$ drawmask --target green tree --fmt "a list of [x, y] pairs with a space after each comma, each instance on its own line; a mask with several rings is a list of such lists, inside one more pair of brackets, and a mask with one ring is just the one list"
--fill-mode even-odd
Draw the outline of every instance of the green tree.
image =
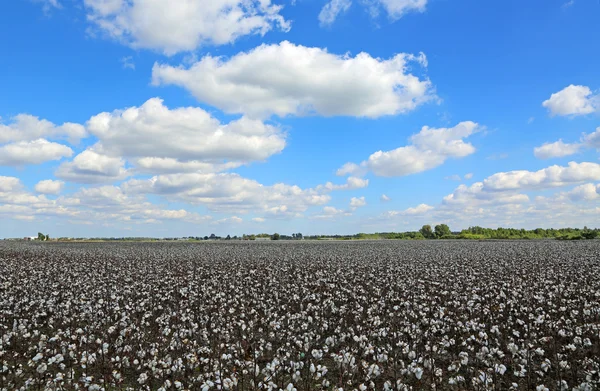
[[49, 235], [47, 233], [45, 236], [45, 241], [49, 241], [50, 239]]
[[43, 241], [47, 238], [46, 237], [43, 233], [39, 232], [38, 233], [38, 240]]
[[444, 224], [439, 224], [434, 227], [435, 232], [435, 236], [438, 238], [440, 238], [444, 236], [448, 236], [451, 235], [451, 231], [448, 225]]
[[424, 238], [429, 239], [430, 239], [434, 238], [434, 234], [432, 229], [430, 225], [423, 225], [419, 232], [421, 233]]
[[272, 240], [279, 240], [280, 238], [280, 234], [276, 233], [274, 233], [272, 237]]

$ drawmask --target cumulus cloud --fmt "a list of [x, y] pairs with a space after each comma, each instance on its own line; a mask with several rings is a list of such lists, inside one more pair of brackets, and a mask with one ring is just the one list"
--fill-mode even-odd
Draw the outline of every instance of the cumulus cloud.
[[330, 220], [336, 217], [343, 216], [351, 216], [352, 212], [341, 209], [336, 208], [332, 206], [325, 206], [319, 214], [310, 215], [310, 219], [317, 220]]
[[221, 45], [231, 43], [243, 36], [252, 35], [263, 35], [275, 28], [285, 31], [290, 30], [290, 23], [279, 14], [283, 6], [272, 4], [271, 0], [215, 0], [211, 1], [197, 0], [188, 0], [173, 7], [169, 0], [84, 0], [87, 18], [99, 31], [107, 36], [133, 47], [157, 50], [171, 56], [179, 52], [192, 51], [203, 45]]
[[511, 204], [527, 202], [529, 201], [529, 197], [524, 194], [520, 194], [490, 191], [482, 182], [477, 182], [469, 186], [462, 184], [457, 187], [453, 192], [443, 198], [443, 204], [448, 205], [470, 205], [472, 206], [484, 204]]
[[31, 141], [22, 141], [0, 146], [0, 166], [12, 166], [33, 165], [40, 164], [45, 162], [59, 160], [65, 157], [70, 157], [73, 153], [72, 149], [64, 145], [43, 139], [38, 139]]
[[112, 218], [119, 221], [145, 223], [167, 220], [198, 221], [208, 220], [209, 218], [181, 209], [176, 210], [164, 209], [147, 201], [141, 196], [137, 195], [125, 194], [121, 188], [116, 186], [99, 186], [101, 187], [83, 188], [73, 195], [67, 198], [59, 198], [57, 201], [76, 208], [81, 209], [96, 216], [100, 219], [104, 220]]
[[252, 218], [252, 220], [253, 222], [262, 223], [266, 221], [266, 219], [264, 218], [258, 217], [254, 217], [256, 218]]
[[322, 9], [320, 13], [318, 18], [321, 26], [325, 26], [330, 25], [334, 22], [338, 15], [347, 11], [350, 7], [352, 3], [350, 0], [330, 0]]
[[419, 204], [418, 206], [414, 207], [408, 208], [400, 213], [400, 214], [407, 215], [418, 215], [423, 214], [433, 209], [433, 206], [432, 206], [425, 204]]
[[471, 179], [473, 177], [473, 173], [468, 173], [464, 175], [464, 179], [467, 180]]
[[0, 193], [7, 193], [22, 188], [22, 184], [19, 178], [14, 177], [0, 176]]
[[322, 189], [329, 191], [338, 190], [354, 190], [368, 187], [369, 181], [368, 179], [359, 178], [350, 176], [347, 179], [345, 184], [334, 184], [331, 182], [327, 182], [326, 184], [317, 186], [317, 189], [321, 190]]
[[391, 200], [392, 199], [385, 194], [382, 194], [380, 198], [380, 201], [385, 202], [387, 202]]
[[137, 172], [154, 174], [167, 173], [206, 172], [204, 173], [215, 172], [220, 172], [236, 168], [244, 164], [243, 162], [211, 163], [195, 160], [187, 161], [183, 161], [173, 158], [151, 157], [144, 157], [130, 159]]
[[591, 201], [600, 199], [600, 184], [587, 183], [582, 185], [577, 186], [569, 191], [560, 193], [557, 198], [562, 199], [568, 199], [572, 201]]
[[599, 110], [600, 108], [600, 95], [594, 94], [589, 87], [580, 85], [569, 85], [569, 86], [558, 92], [552, 94], [549, 99], [543, 102], [542, 106], [548, 109], [551, 116], [567, 116], [571, 115], [573, 116], [589, 114]]
[[468, 121], [460, 123], [452, 128], [431, 128], [424, 126], [420, 132], [410, 137], [412, 144], [389, 151], [377, 151], [359, 165], [348, 163], [338, 170], [338, 173], [348, 171], [349, 166], [353, 171], [358, 167], [367, 169], [378, 176], [391, 177], [408, 175], [432, 169], [441, 165], [449, 158], [461, 158], [475, 153], [475, 147], [471, 144], [464, 141], [464, 139], [479, 131], [481, 127], [476, 123]]
[[27, 114], [20, 114], [16, 116], [7, 124], [0, 122], [0, 144], [9, 143], [9, 142], [32, 141], [40, 139], [47, 139], [51, 140], [60, 139], [67, 139], [70, 143], [75, 144], [81, 139], [86, 137], [86, 133], [85, 129], [82, 125], [68, 122], [58, 126], [47, 120], [43, 119]]
[[530, 201], [530, 197], [522, 192], [544, 190], [573, 185], [585, 182], [600, 180], [600, 164], [585, 162], [581, 163], [571, 162], [566, 167], [554, 165], [537, 171], [518, 170], [493, 174], [482, 181], [474, 183], [470, 186], [461, 185], [443, 199], [443, 205], [468, 205], [472, 206], [483, 205], [516, 204], [526, 203]]
[[112, 157], [101, 154], [91, 149], [88, 149], [77, 155], [72, 161], [63, 163], [59, 166], [55, 174], [58, 178], [71, 182], [91, 184], [98, 183], [107, 183], [125, 179], [129, 175], [128, 171], [125, 167], [125, 163], [123, 159], [118, 157]]
[[322, 48], [297, 45], [285, 41], [278, 44], [264, 44], [248, 52], [242, 52], [230, 58], [206, 56], [189, 67], [154, 64], [152, 77], [153, 85], [178, 85], [190, 91], [199, 101], [207, 103], [229, 113], [241, 113], [256, 117], [299, 115], [348, 116], [376, 118], [380, 116], [402, 114], [413, 110], [423, 103], [436, 99], [431, 82], [425, 78], [421, 79], [410, 73], [410, 65], [426, 65], [425, 55], [398, 54], [389, 59], [374, 58], [364, 52], [354, 56], [333, 54]]
[[418, 216], [423, 215], [429, 212], [434, 209], [434, 207], [423, 203], [415, 207], [411, 207], [404, 210], [398, 211], [388, 211], [381, 217], [388, 218], [392, 218], [398, 216]]
[[357, 208], [365, 206], [367, 204], [364, 196], [360, 197], [352, 197], [350, 203], [350, 209], [352, 210], [356, 210]]
[[362, 176], [366, 173], [366, 169], [354, 163], [348, 162], [336, 171], [336, 175], [339, 176], [344, 176], [348, 175], [357, 176]]
[[214, 221], [212, 224], [239, 224], [243, 222], [243, 219], [239, 217], [235, 216], [230, 216], [232, 217], [229, 217]]
[[37, 193], [43, 194], [58, 195], [62, 190], [64, 186], [64, 182], [56, 180], [42, 180], [36, 184], [34, 188]]
[[195, 204], [203, 204], [213, 211], [235, 213], [260, 212], [282, 216], [294, 216], [312, 206], [326, 204], [332, 198], [326, 193], [332, 190], [322, 187], [318, 189], [302, 189], [297, 186], [278, 183], [270, 186], [263, 185], [256, 181], [231, 173], [210, 174], [196, 173], [176, 174], [159, 175], [147, 180], [133, 179], [122, 185], [126, 193], [137, 194], [154, 194], [163, 196], [171, 200]]
[[525, 170], [518, 170], [514, 171], [497, 173], [487, 178], [483, 182], [483, 187], [488, 190], [493, 191], [520, 190], [524, 189], [531, 190], [545, 189], [564, 186], [589, 181], [600, 180], [600, 164], [588, 162], [577, 163], [570, 161], [566, 167], [562, 166], [554, 165], [534, 172]]
[[561, 138], [557, 141], [552, 143], [545, 143], [541, 146], [534, 148], [534, 155], [541, 159], [545, 159], [569, 156], [577, 153], [583, 149], [596, 149], [600, 150], [600, 126], [593, 132], [588, 134], [584, 133], [580, 138], [579, 142], [571, 143], [564, 143]]
[[551, 143], [544, 143], [543, 145], [534, 148], [534, 154], [537, 158], [542, 159], [546, 159], [569, 156], [578, 153], [582, 146], [582, 144], [576, 143], [571, 144], [565, 143], [560, 138], [558, 141]]
[[285, 146], [285, 136], [277, 127], [244, 117], [224, 124], [200, 108], [190, 107], [168, 109], [160, 98], [152, 98], [139, 107], [132, 107], [125, 110], [116, 110], [111, 113], [105, 112], [92, 117], [87, 124], [90, 133], [98, 138], [99, 143], [95, 148], [107, 155], [129, 159], [144, 172], [158, 173], [167, 172], [187, 172], [194, 171], [213, 172], [234, 168], [252, 161], [262, 161], [273, 155], [282, 151]]
[[[0, 176], [0, 215], [4, 218], [26, 218], [30, 220], [49, 218], [67, 218], [72, 222], [85, 222], [89, 221], [111, 223], [116, 221], [135, 223], [154, 223], [166, 220], [178, 220], [192, 222], [210, 221], [210, 217], [200, 215], [182, 209], [176, 210], [162, 208], [149, 202], [141, 195], [125, 194], [120, 187], [112, 186], [104, 186], [89, 188], [82, 188], [75, 193], [68, 196], [61, 196], [52, 200], [46, 198], [44, 194], [36, 195], [29, 192], [18, 178]], [[46, 180], [38, 183], [34, 188], [38, 193], [57, 194], [63, 185], [60, 181]]]

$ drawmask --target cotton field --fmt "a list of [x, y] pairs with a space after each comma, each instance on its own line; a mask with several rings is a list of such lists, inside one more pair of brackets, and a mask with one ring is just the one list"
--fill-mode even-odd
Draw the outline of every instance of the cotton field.
[[296, 391], [331, 390], [600, 390], [600, 240], [581, 242], [535, 241], [507, 242], [428, 241], [221, 243], [0, 243], [0, 390], [273, 390]]

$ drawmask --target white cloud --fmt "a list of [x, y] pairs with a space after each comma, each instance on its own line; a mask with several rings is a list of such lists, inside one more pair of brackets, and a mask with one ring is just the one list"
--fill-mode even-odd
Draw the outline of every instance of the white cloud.
[[[448, 158], [459, 158], [467, 156], [475, 152], [475, 148], [471, 143], [466, 143], [463, 139], [475, 133], [481, 129], [479, 125], [473, 122], [468, 121], [460, 123], [452, 128], [431, 128], [424, 126], [420, 132], [410, 137], [412, 144], [389, 151], [379, 151], [372, 154], [367, 160], [362, 162], [359, 166], [366, 168], [378, 176], [391, 177], [408, 175], [432, 169], [443, 164]], [[344, 172], [346, 167], [358, 167], [347, 162], [338, 172]]]
[[354, 163], [348, 162], [336, 171], [336, 175], [339, 176], [344, 176], [349, 175], [358, 177], [363, 175], [366, 174], [366, 169]]
[[486, 190], [495, 191], [518, 190], [528, 189], [530, 190], [545, 189], [590, 181], [600, 180], [600, 164], [588, 162], [577, 163], [570, 161], [566, 167], [554, 165], [534, 172], [525, 170], [521, 170], [497, 173], [487, 178], [483, 182], [483, 186]]
[[329, 53], [326, 49], [296, 45], [286, 41], [277, 44], [264, 44], [248, 52], [242, 52], [230, 58], [206, 56], [188, 68], [154, 64], [152, 75], [153, 85], [177, 85], [187, 89], [201, 102], [205, 102], [228, 113], [241, 113], [256, 117], [317, 114], [325, 116], [348, 116], [377, 118], [386, 115], [394, 115], [409, 112], [425, 102], [437, 99], [429, 79], [422, 79], [410, 73], [410, 64], [426, 66], [425, 55], [398, 54], [387, 60], [375, 58], [364, 52], [352, 57], [348, 54], [340, 55]]
[[331, 0], [322, 8], [318, 18], [322, 26], [330, 25], [334, 22], [338, 15], [347, 11], [350, 7], [352, 3], [350, 0]]
[[252, 218], [252, 221], [259, 223], [262, 223], [266, 221], [266, 219], [264, 218], [258, 217], [254, 217], [256, 218]]
[[434, 209], [434, 207], [423, 203], [415, 207], [408, 208], [404, 210], [400, 211], [389, 211], [383, 214], [383, 218], [392, 218], [396, 216], [418, 216], [423, 215], [429, 212]]
[[112, 157], [101, 154], [89, 148], [78, 155], [70, 162], [66, 162], [61, 164], [55, 173], [56, 176], [67, 181], [81, 183], [103, 183], [112, 182], [124, 179], [128, 176], [128, 170], [124, 168], [125, 163], [124, 160], [118, 157]]
[[522, 204], [530, 201], [529, 196], [523, 191], [537, 191], [567, 186], [590, 181], [600, 181], [600, 164], [585, 162], [581, 163], [571, 162], [565, 167], [555, 165], [534, 172], [523, 170], [496, 173], [479, 182], [474, 183], [470, 186], [461, 185], [443, 199], [443, 204], [449, 206], [458, 205], [475, 207], [481, 205]]
[[599, 149], [600, 151], [600, 127], [599, 127], [593, 132], [588, 134], [584, 134], [581, 141], [586, 147], [591, 148]]
[[42, 8], [44, 12], [44, 13], [48, 14], [53, 9], [58, 9], [62, 8], [62, 4], [57, 0], [33, 0], [34, 2], [42, 4]]
[[141, 196], [125, 194], [120, 187], [112, 186], [100, 186], [102, 187], [84, 188], [70, 197], [60, 198], [56, 201], [71, 207], [83, 210], [87, 216], [90, 214], [102, 220], [115, 220], [127, 222], [134, 222], [143, 223], [156, 222], [162, 220], [172, 220], [201, 221], [209, 219], [208, 217], [199, 215], [182, 209], [177, 210], [163, 209], [147, 201]]
[[88, 19], [99, 31], [112, 38], [125, 43], [134, 48], [142, 48], [158, 50], [167, 55], [172, 55], [179, 52], [192, 51], [203, 45], [221, 45], [231, 43], [244, 35], [263, 35], [275, 28], [288, 31], [291, 24], [280, 15], [282, 6], [273, 4], [268, 0], [187, 0], [172, 7], [170, 0], [84, 0]]
[[559, 115], [561, 116], [574, 115], [572, 116], [590, 114], [600, 109], [600, 95], [594, 95], [589, 87], [580, 85], [570, 85], [559, 92], [552, 94], [550, 98], [542, 103], [542, 106], [547, 108], [552, 116]]
[[64, 186], [64, 182], [56, 180], [42, 180], [35, 185], [35, 191], [41, 194], [45, 194], [58, 195], [62, 190]]
[[171, 173], [201, 172], [206, 173], [226, 171], [243, 165], [243, 162], [209, 163], [196, 160], [182, 162], [177, 159], [171, 158], [148, 157], [130, 159], [134, 165], [137, 172], [156, 174]]
[[131, 56], [126, 56], [121, 58], [121, 61], [123, 69], [126, 69], [135, 70], [135, 64], [133, 61], [133, 57]]
[[561, 193], [558, 198], [567, 198], [573, 201], [591, 201], [595, 200], [600, 199], [600, 184], [587, 183], [587, 184], [580, 185], [567, 192]]
[[[54, 223], [56, 217], [67, 217], [70, 222], [77, 223], [92, 221], [112, 224], [116, 221], [120, 222], [139, 223], [159, 222], [163, 220], [179, 220], [193, 222], [209, 220], [208, 216], [202, 216], [182, 209], [178, 210], [163, 209], [147, 201], [142, 196], [125, 194], [119, 187], [111, 186], [105, 186], [90, 188], [83, 188], [71, 195], [59, 197], [53, 200], [49, 200], [43, 195], [34, 195], [27, 191], [19, 179], [12, 177], [0, 177], [0, 216], [11, 218], [21, 218], [26, 217], [30, 220], [37, 219], [52, 218]], [[36, 185], [36, 192], [56, 192], [57, 181], [42, 181]]]
[[351, 210], [354, 210], [360, 207], [362, 207], [366, 205], [367, 204], [364, 196], [360, 197], [352, 197], [350, 202], [350, 206]]
[[534, 154], [536, 158], [542, 159], [546, 159], [569, 156], [578, 153], [582, 146], [583, 145], [578, 143], [570, 144], [565, 143], [560, 139], [553, 143], [545, 143], [541, 146], [534, 148]]
[[134, 164], [139, 165], [142, 171], [155, 173], [168, 172], [186, 172], [200, 170], [204, 172], [213, 172], [237, 167], [245, 163], [264, 160], [273, 155], [282, 151], [285, 146], [285, 135], [276, 127], [245, 117], [223, 124], [202, 109], [193, 107], [170, 109], [158, 98], [152, 98], [139, 107], [132, 107], [125, 110], [116, 110], [111, 113], [105, 112], [92, 117], [87, 124], [88, 130], [99, 139], [99, 143], [95, 148], [107, 155], [131, 159]]
[[351, 176], [347, 178], [347, 179], [345, 184], [339, 185], [333, 184], [332, 182], [328, 182], [324, 185], [317, 186], [318, 190], [324, 189], [328, 191], [339, 190], [354, 190], [368, 187], [369, 181], [368, 179], [364, 179], [356, 177]]
[[310, 219], [317, 220], [330, 220], [337, 216], [351, 216], [352, 214], [351, 212], [333, 207], [334, 206], [325, 206], [320, 214], [317, 214], [310, 216]]
[[400, 18], [409, 12], [425, 12], [428, 0], [377, 0], [380, 4], [386, 11], [391, 19], [395, 20]]
[[444, 177], [444, 179], [448, 180], [457, 181], [461, 181], [462, 179], [460, 175], [455, 174], [453, 175]]
[[466, 180], [470, 180], [473, 176], [473, 173], [468, 173], [464, 175], [464, 179]]
[[58, 126], [47, 120], [43, 119], [27, 114], [20, 114], [12, 118], [11, 122], [7, 124], [0, 123], [0, 144], [12, 142], [27, 141], [34, 141], [42, 138], [51, 140], [56, 139], [66, 139], [74, 145], [81, 139], [87, 136], [85, 129], [82, 125], [73, 123], [68, 123]]
[[477, 182], [469, 186], [462, 184], [455, 189], [454, 192], [448, 195], [443, 198], [443, 204], [448, 205], [468, 205], [473, 206], [485, 204], [515, 204], [529, 201], [529, 197], [524, 194], [516, 194], [513, 192], [495, 192], [485, 187], [482, 182]]
[[229, 217], [214, 221], [212, 224], [231, 224], [231, 223], [235, 224], [239, 224], [243, 222], [243, 220], [242, 218], [235, 216], [231, 216], [233, 217]]
[[19, 178], [14, 177], [0, 176], [0, 193], [6, 193], [11, 192], [17, 189], [21, 189], [22, 188], [22, 184]]
[[382, 194], [380, 198], [380, 201], [385, 202], [387, 202], [391, 200], [392, 199], [385, 194]]
[[280, 183], [269, 186], [262, 185], [256, 181], [242, 177], [236, 174], [228, 173], [212, 174], [190, 173], [186, 174], [177, 174], [159, 175], [147, 180], [131, 179], [122, 186], [128, 194], [156, 194], [175, 201], [188, 203], [194, 205], [201, 204], [206, 206], [211, 210], [219, 212], [244, 213], [252, 212], [257, 213], [261, 212], [272, 215], [281, 216], [294, 216], [310, 207], [327, 203], [331, 198], [327, 193], [333, 190], [323, 186], [313, 189], [302, 189], [297, 186], [293, 186]]
[[63, 158], [72, 156], [73, 152], [70, 148], [64, 145], [53, 142], [43, 139], [39, 139], [31, 141], [22, 141], [0, 146], [0, 166], [11, 166], [34, 165], [43, 163], [48, 161], [59, 160]]
[[425, 204], [420, 204], [416, 207], [408, 208], [399, 214], [406, 215], [420, 215], [425, 213], [433, 209], [433, 206], [432, 206]]

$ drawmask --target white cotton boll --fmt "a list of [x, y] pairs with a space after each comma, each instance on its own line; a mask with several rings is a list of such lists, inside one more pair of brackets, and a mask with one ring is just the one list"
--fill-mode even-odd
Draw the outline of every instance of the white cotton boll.
[[362, 391], [363, 391], [367, 390], [367, 386], [361, 383], [359, 386], [359, 390]]
[[36, 362], [43, 358], [43, 354], [41, 353], [37, 353], [32, 360], [32, 361]]
[[145, 384], [148, 379], [148, 377], [146, 373], [141, 373], [143, 374], [140, 374], [137, 380], [139, 384]]
[[542, 384], [543, 385], [539, 385], [536, 387], [536, 391], [549, 391], [549, 389]]
[[45, 363], [41, 363], [36, 369], [37, 372], [41, 374], [45, 373], [47, 369], [47, 365]]
[[547, 359], [545, 359], [543, 363], [542, 361], [541, 367], [544, 372], [548, 372], [549, 368], [550, 370], [551, 365], [550, 361]]
[[495, 372], [501, 374], [499, 375], [504, 375], [504, 372], [505, 374], [507, 367], [502, 364], [496, 364], [495, 367]]
[[88, 391], [100, 391], [101, 389], [100, 385], [96, 384], [93, 384], [88, 387]]
[[416, 378], [420, 380], [422, 377], [423, 373], [423, 369], [419, 367], [417, 367], [414, 372]]

